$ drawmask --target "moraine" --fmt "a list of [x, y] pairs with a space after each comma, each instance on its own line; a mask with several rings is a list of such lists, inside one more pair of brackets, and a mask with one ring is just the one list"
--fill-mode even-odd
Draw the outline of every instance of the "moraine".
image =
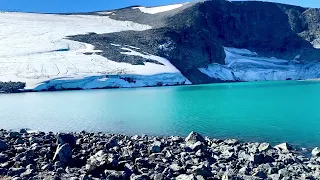
[[36, 93], [0, 94], [0, 120], [1, 128], [8, 129], [30, 128], [35, 130], [60, 132], [84, 130], [94, 132], [122, 133], [131, 135], [136, 134], [163, 135], [178, 135], [185, 136], [191, 131], [197, 131], [204, 135], [215, 138], [234, 138], [245, 141], [269, 142], [273, 144], [288, 142], [295, 146], [311, 147], [318, 146], [320, 142], [319, 121], [320, 117], [318, 110], [320, 99], [319, 91], [320, 83], [316, 81], [278, 81], [270, 82], [234, 83], [207, 85], [179, 86], [143, 88], [78, 91], [44, 92]]

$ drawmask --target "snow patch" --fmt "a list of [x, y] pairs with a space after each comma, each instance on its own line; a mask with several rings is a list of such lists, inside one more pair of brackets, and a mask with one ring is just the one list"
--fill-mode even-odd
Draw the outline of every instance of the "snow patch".
[[[110, 60], [97, 54], [103, 51], [95, 49], [94, 45], [70, 40], [65, 37], [69, 36], [90, 33], [110, 33], [130, 30], [137, 31], [142, 31], [153, 27], [128, 21], [119, 21], [111, 19], [107, 16], [81, 15], [34, 14], [32, 13], [0, 13], [0, 24], [5, 25], [0, 28], [0, 46], [2, 47], [0, 51], [0, 81], [17, 81], [26, 82], [26, 89], [42, 90], [48, 88], [62, 89], [75, 88], [96, 88], [112, 86], [110, 87], [137, 87], [162, 84], [158, 81], [162, 81], [164, 85], [182, 84], [188, 81], [169, 61], [160, 57], [149, 55], [145, 57], [156, 60], [165, 65], [150, 63], [143, 65], [133, 65], [126, 63], [121, 63]], [[144, 55], [131, 49], [138, 49], [138, 47], [127, 46], [129, 50], [127, 55]], [[133, 78], [136, 83], [130, 82], [130, 86], [120, 77], [124, 76]], [[120, 48], [123, 47], [118, 44], [110, 44]], [[115, 77], [110, 78], [110, 75]]]
[[[245, 49], [241, 49], [231, 48], [225, 47], [226, 57], [225, 61], [227, 65], [215, 64], [210, 64], [205, 68], [198, 68], [201, 72], [213, 78], [218, 79], [225, 81], [260, 81], [283, 80], [288, 80], [311, 79], [320, 77], [320, 64], [316, 62], [308, 62], [301, 64], [296, 60], [288, 61], [288, 60], [272, 58], [260, 57], [255, 53]], [[295, 57], [298, 58], [299, 56]]]
[[149, 14], [155, 14], [164, 12], [173, 10], [179, 8], [183, 6], [188, 3], [184, 3], [182, 4], [176, 4], [164, 6], [152, 7], [133, 7], [133, 9], [139, 9], [141, 12]]

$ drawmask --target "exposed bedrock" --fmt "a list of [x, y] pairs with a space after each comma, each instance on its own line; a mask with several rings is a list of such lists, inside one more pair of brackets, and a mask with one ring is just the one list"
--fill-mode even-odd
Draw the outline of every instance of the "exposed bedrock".
[[113, 15], [107, 14], [110, 18], [123, 21], [127, 20], [151, 25], [154, 29], [139, 32], [135, 31], [126, 31], [107, 34], [96, 34], [92, 33], [88, 34], [69, 37], [70, 39], [92, 44], [98, 49], [103, 50], [102, 55], [112, 60], [127, 62], [134, 64], [141, 64], [152, 61], [136, 56], [123, 56], [119, 51], [120, 47], [111, 45], [111, 43], [118, 44], [122, 46], [127, 45], [135, 46], [140, 48], [139, 52], [165, 57], [175, 66], [194, 84], [216, 82], [220, 82], [221, 80], [208, 77], [200, 72], [198, 68], [205, 68], [210, 64], [214, 63], [225, 64], [225, 55], [224, 47], [230, 47], [247, 49], [254, 52], [257, 52], [258, 56], [269, 57], [275, 57], [279, 59], [306, 61], [320, 60], [320, 49], [314, 48], [320, 45], [320, 10], [267, 2], [231, 2], [223, 0], [212, 0], [186, 4], [181, 7], [176, 9], [160, 13], [150, 14], [145, 13], [136, 8], [131, 7], [113, 11]]

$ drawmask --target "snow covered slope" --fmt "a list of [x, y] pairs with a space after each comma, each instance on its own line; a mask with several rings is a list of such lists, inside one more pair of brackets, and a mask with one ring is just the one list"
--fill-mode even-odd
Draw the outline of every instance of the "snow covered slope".
[[215, 63], [209, 65], [205, 68], [198, 68], [201, 72], [213, 78], [218, 79], [225, 81], [260, 81], [283, 80], [290, 80], [309, 79], [320, 78], [320, 63], [311, 61], [302, 63], [299, 62], [299, 60], [286, 60], [273, 58], [259, 57], [257, 53], [245, 49], [229, 48], [225, 47], [226, 58], [225, 60], [227, 65], [223, 65]]
[[159, 64], [146, 62], [144, 65], [134, 65], [127, 63], [121, 63], [110, 60], [100, 55], [101, 50], [96, 50], [93, 45], [85, 43], [69, 40], [67, 36], [90, 33], [97, 33], [97, 34], [118, 32], [131, 30], [136, 31], [151, 30], [152, 26], [135, 23], [130, 21], [120, 21], [114, 20], [106, 16], [80, 15], [33, 14], [31, 13], [0, 13], [0, 22], [1, 26], [0, 31], [0, 81], [15, 81], [26, 82], [26, 89], [38, 90], [55, 89], [84, 89], [114, 87], [132, 87], [181, 84], [190, 83], [168, 60], [160, 57], [149, 54], [142, 54], [135, 51], [138, 48], [130, 46], [130, 44], [115, 45], [124, 52], [120, 53], [130, 56], [140, 56], [144, 58], [154, 60], [159, 62]]
[[164, 12], [173, 10], [179, 8], [183, 6], [188, 3], [183, 3], [181, 4], [175, 4], [163, 6], [153, 7], [135, 7], [132, 9], [140, 9], [141, 12], [149, 14], [155, 14]]

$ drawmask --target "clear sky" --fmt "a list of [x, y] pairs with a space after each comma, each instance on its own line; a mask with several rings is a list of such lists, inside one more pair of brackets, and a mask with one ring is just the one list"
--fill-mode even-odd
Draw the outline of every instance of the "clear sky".
[[[61, 12], [59, 13], [68, 12], [86, 12], [112, 9], [136, 5], [152, 6], [159, 5], [171, 4], [189, 1], [194, 1], [192, 0], [0, 0], [0, 11], [12, 11], [35, 12], [41, 12], [54, 13]], [[308, 7], [320, 7], [320, 0], [268, 0], [268, 1], [284, 3], [298, 5]]]

